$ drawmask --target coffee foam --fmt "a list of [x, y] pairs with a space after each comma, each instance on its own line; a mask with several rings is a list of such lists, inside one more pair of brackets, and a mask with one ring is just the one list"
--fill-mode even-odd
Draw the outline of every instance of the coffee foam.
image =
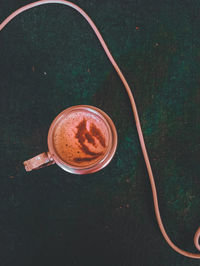
[[95, 163], [100, 160], [104, 157], [108, 147], [109, 139], [109, 131], [108, 127], [102, 118], [97, 115], [85, 110], [75, 111], [65, 115], [58, 123], [55, 128], [53, 136], [54, 142], [54, 147], [56, 151], [58, 156], [65, 162], [73, 166], [89, 166]]

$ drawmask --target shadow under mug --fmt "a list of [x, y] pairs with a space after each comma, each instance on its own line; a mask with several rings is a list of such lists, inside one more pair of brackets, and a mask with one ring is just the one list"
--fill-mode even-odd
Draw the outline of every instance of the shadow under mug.
[[76, 106], [73, 106], [66, 109], [57, 116], [53, 121], [49, 129], [48, 136], [48, 151], [38, 155], [28, 160], [23, 163], [27, 172], [29, 171], [51, 165], [55, 163], [65, 171], [76, 174], [89, 174], [100, 170], [106, 166], [111, 160], [115, 153], [117, 145], [117, 132], [114, 124], [110, 117], [103, 111], [95, 107], [87, 105], [80, 105]]

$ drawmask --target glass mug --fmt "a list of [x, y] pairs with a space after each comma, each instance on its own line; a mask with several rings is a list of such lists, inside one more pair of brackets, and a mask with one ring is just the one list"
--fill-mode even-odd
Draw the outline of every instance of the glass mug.
[[73, 106], [66, 109], [57, 116], [53, 121], [49, 129], [48, 136], [48, 151], [38, 155], [24, 162], [25, 169], [28, 171], [41, 168], [55, 163], [65, 171], [76, 174], [86, 174], [98, 171], [105, 167], [112, 159], [115, 153], [117, 145], [117, 132], [114, 124], [110, 117], [103, 111], [95, 107], [87, 105], [80, 105], [76, 106]]

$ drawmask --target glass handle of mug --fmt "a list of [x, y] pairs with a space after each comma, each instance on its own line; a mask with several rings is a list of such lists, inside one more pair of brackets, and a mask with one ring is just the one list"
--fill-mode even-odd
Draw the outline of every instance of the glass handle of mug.
[[52, 158], [49, 152], [46, 152], [42, 153], [28, 160], [23, 162], [24, 166], [26, 170], [26, 171], [30, 171], [38, 169], [51, 165], [55, 163], [54, 159]]

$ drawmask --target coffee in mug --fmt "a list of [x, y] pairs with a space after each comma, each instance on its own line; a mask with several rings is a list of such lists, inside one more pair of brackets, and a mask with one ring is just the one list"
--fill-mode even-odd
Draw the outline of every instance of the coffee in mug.
[[79, 174], [83, 174], [95, 172], [106, 166], [110, 161], [114, 155], [117, 145], [117, 134], [116, 129], [112, 121], [107, 114], [106, 114], [101, 110], [95, 107], [86, 105], [81, 105], [68, 108], [58, 115], [54, 120], [50, 127], [48, 135], [48, 143], [49, 151], [24, 162], [25, 168], [28, 171], [46, 166], [51, 164], [56, 163], [63, 169], [69, 172]]

